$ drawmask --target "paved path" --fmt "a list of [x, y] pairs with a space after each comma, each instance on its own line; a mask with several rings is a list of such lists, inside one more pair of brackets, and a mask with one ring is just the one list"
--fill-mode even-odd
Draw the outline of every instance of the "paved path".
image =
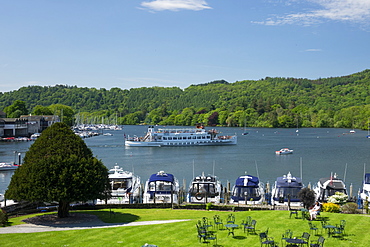
[[52, 226], [48, 226], [32, 224], [26, 224], [18, 225], [7, 227], [0, 227], [0, 234], [19, 233], [33, 233], [38, 232], [57, 231], [76, 230], [85, 229], [106, 228], [117, 227], [132, 226], [147, 225], [162, 224], [178, 222], [189, 221], [188, 218], [184, 220], [166, 220], [148, 221], [144, 221], [125, 223], [115, 224], [117, 223], [105, 223], [100, 220], [97, 220], [86, 223], [72, 224], [68, 225]]

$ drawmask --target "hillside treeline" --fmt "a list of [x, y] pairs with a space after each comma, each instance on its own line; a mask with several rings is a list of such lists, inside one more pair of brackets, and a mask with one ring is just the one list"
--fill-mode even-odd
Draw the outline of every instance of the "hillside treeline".
[[[135, 88], [128, 90], [113, 87], [111, 90], [61, 85], [44, 87], [40, 86], [33, 86], [23, 87], [18, 90], [4, 93], [0, 93], [0, 108], [9, 115], [15, 113], [12, 105], [16, 100], [24, 102], [27, 113], [42, 113], [42, 109], [48, 109], [55, 114], [55, 106], [68, 106], [75, 114], [74, 123], [101, 123], [132, 124], [191, 125], [201, 122], [213, 126], [284, 127], [324, 127], [357, 128], [368, 129], [370, 115], [370, 69], [347, 76], [326, 78], [314, 80], [299, 78], [273, 78], [269, 77], [259, 80], [248, 80], [229, 83], [223, 80], [190, 86], [184, 90], [177, 87], [167, 87]], [[64, 112], [59, 110], [57, 114]]]

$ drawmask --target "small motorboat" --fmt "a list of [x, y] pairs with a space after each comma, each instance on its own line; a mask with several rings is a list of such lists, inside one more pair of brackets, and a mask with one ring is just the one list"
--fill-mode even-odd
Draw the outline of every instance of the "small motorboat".
[[4, 171], [13, 170], [17, 169], [19, 166], [15, 164], [11, 163], [6, 163], [2, 162], [4, 163], [0, 163], [0, 171]]
[[250, 175], [244, 175], [238, 177], [232, 190], [231, 196], [230, 203], [238, 203], [243, 202], [246, 204], [262, 204], [264, 201], [264, 184], [260, 182], [258, 177]]
[[293, 150], [287, 148], [283, 148], [278, 151], [276, 151], [274, 152], [278, 155], [282, 155], [291, 154], [293, 153]]
[[362, 189], [360, 195], [360, 196], [363, 201], [363, 202], [367, 200], [368, 201], [370, 201], [370, 173], [366, 173], [364, 176], [364, 179]]
[[274, 205], [278, 205], [297, 206], [301, 206], [301, 202], [298, 196], [299, 192], [303, 188], [302, 179], [298, 177], [293, 177], [290, 172], [286, 175], [283, 175], [283, 177], [278, 177], [273, 187], [272, 191], [271, 204]]
[[335, 195], [336, 192], [340, 192], [346, 194], [347, 196], [347, 191], [346, 186], [343, 180], [338, 178], [336, 173], [335, 174], [330, 176], [330, 177], [318, 179], [320, 180], [318, 182], [315, 188], [313, 189], [316, 195], [316, 200], [320, 202], [327, 202], [328, 197]]
[[212, 175], [204, 175], [203, 171], [202, 175], [195, 177], [191, 183], [189, 188], [188, 199], [187, 197], [188, 202], [193, 203], [220, 203], [223, 196], [223, 187], [220, 181], [216, 176]]
[[177, 204], [178, 202], [179, 187], [179, 183], [177, 179], [173, 174], [166, 173], [163, 171], [151, 175], [147, 181], [145, 185], [144, 193], [143, 198], [143, 203], [173, 203]]

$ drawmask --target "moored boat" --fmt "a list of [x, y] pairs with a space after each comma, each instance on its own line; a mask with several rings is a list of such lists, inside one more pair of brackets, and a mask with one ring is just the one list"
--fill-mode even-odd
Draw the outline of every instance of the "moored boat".
[[[108, 175], [111, 186], [111, 198], [107, 200], [107, 204], [119, 204], [136, 203], [140, 202], [140, 191], [141, 187], [140, 182], [140, 178], [132, 173], [134, 172], [125, 171], [118, 166], [114, 166], [113, 168], [109, 170], [109, 174]], [[103, 200], [98, 200], [96, 204], [102, 204], [106, 202]]]
[[201, 125], [197, 125], [197, 128], [187, 128], [165, 129], [161, 129], [155, 130], [155, 126], [148, 126], [147, 134], [143, 137], [138, 137], [136, 136], [132, 137], [128, 136], [125, 140], [125, 145], [132, 147], [155, 147], [178, 146], [199, 146], [222, 145], [233, 145], [237, 144], [237, 135], [229, 136], [225, 135], [223, 136], [219, 135], [219, 133], [216, 129], [207, 130]]
[[237, 178], [232, 190], [231, 195], [230, 203], [235, 203], [258, 204], [262, 204], [264, 200], [264, 187], [263, 183], [260, 182], [258, 177], [250, 175], [245, 175]]
[[283, 148], [277, 151], [274, 152], [278, 155], [281, 155], [292, 154], [293, 152], [294, 151], [288, 148]]
[[313, 190], [316, 194], [316, 199], [321, 202], [326, 202], [328, 198], [329, 197], [333, 195], [337, 192], [339, 192], [343, 193], [347, 195], [347, 191], [346, 186], [342, 179], [338, 179], [337, 174], [334, 174], [329, 177], [325, 178], [320, 178]]
[[299, 191], [303, 188], [302, 179], [297, 177], [293, 177], [290, 172], [288, 174], [283, 176], [284, 177], [278, 177], [273, 187], [272, 191], [271, 204], [274, 205], [284, 205], [297, 206], [301, 206], [301, 204], [300, 200], [298, 196]]
[[4, 162], [0, 163], [0, 171], [4, 171], [13, 170], [17, 169], [19, 166], [15, 164], [11, 163], [7, 163]]
[[210, 203], [208, 202], [216, 203], [220, 203], [221, 201], [222, 195], [222, 191], [223, 187], [220, 181], [217, 177], [218, 176], [210, 175], [205, 176], [203, 172], [202, 175], [195, 177], [192, 181], [189, 187], [188, 200], [188, 202], [193, 203]]
[[367, 201], [366, 200], [370, 202], [370, 173], [365, 173], [364, 178], [364, 179], [361, 191], [360, 196], [363, 201]]
[[149, 179], [146, 181], [143, 198], [143, 203], [178, 203], [179, 183], [177, 179], [173, 174], [166, 173], [163, 171], [151, 175]]

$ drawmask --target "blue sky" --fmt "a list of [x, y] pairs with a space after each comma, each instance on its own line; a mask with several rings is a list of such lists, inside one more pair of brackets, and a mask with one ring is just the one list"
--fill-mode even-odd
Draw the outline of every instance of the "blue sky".
[[30, 85], [52, 86], [58, 84], [110, 89], [115, 86], [124, 89], [156, 86], [185, 88], [191, 85], [224, 79], [229, 82], [245, 80], [256, 80], [267, 77], [289, 77], [314, 79], [347, 75], [370, 68], [370, 0], [260, 0], [256, 1], [238, 0], [118, 0], [101, 1], [95, 0], [66, 0], [62, 1], [50, 0], [16, 0], [12, 1], [0, 0], [0, 92], [6, 92]]

